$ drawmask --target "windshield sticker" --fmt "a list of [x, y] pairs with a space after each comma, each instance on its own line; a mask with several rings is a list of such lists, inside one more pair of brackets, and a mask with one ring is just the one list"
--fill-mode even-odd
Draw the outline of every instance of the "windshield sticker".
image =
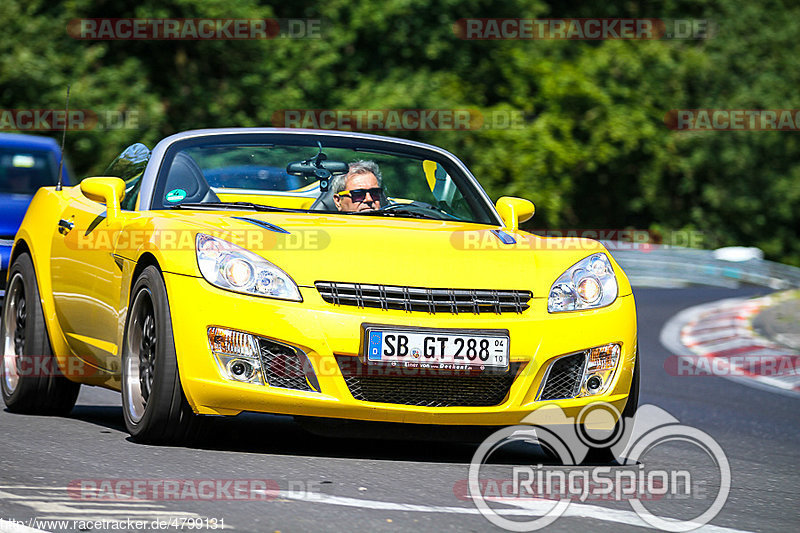
[[13, 155], [12, 166], [18, 168], [33, 168], [35, 165], [35, 160], [33, 156], [20, 154]]
[[185, 190], [181, 189], [173, 189], [167, 193], [165, 197], [167, 201], [172, 203], [179, 202], [185, 198], [187, 194]]

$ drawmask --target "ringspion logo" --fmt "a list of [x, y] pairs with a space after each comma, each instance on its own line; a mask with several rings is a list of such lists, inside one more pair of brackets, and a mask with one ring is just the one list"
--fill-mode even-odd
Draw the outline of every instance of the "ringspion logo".
[[[485, 439], [477, 449], [470, 463], [466, 492], [462, 481], [453, 486], [456, 497], [470, 498], [480, 513], [494, 525], [509, 531], [535, 531], [552, 524], [576, 501], [599, 500], [626, 501], [643, 521], [652, 527], [667, 531], [689, 531], [706, 524], [718, 514], [727, 500], [731, 484], [730, 464], [722, 448], [711, 436], [696, 428], [682, 424], [667, 412], [653, 405], [640, 405], [634, 417], [624, 417], [612, 403], [594, 402], [582, 407], [575, 417], [554, 404], [541, 406], [524, 418], [520, 425], [502, 428]], [[556, 465], [512, 466], [508, 467], [489, 462], [490, 457], [503, 447], [515, 443], [535, 444], [556, 458]], [[700, 452], [707, 457], [710, 467], [691, 467], [676, 463], [663, 469], [655, 460], [650, 466], [649, 453], [658, 446], [670, 446], [676, 442]], [[519, 520], [505, 515], [509, 505], [525, 506], [542, 501], [553, 502], [542, 515], [530, 520]], [[619, 467], [583, 465], [592, 450], [607, 449], [619, 460]], [[663, 509], [648, 508], [644, 503], [656, 500], [678, 501], [678, 516], [662, 516]], [[717, 478], [720, 482], [715, 495], [704, 488]], [[685, 506], [687, 499], [696, 500], [700, 508]]]

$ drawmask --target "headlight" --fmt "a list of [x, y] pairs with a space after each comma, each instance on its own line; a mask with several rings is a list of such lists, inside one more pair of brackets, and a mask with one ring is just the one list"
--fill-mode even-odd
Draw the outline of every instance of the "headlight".
[[552, 313], [604, 307], [614, 302], [618, 293], [618, 284], [612, 267], [605, 253], [596, 253], [582, 260], [571, 267], [560, 276], [551, 287], [548, 299], [548, 312]]
[[236, 292], [286, 300], [302, 301], [298, 287], [289, 275], [265, 259], [243, 248], [224, 240], [200, 233], [196, 237], [196, 250], [199, 269], [206, 280], [213, 285]]

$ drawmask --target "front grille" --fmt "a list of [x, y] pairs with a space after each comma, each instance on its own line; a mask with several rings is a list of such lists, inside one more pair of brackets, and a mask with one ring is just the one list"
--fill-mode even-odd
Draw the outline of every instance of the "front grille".
[[321, 281], [316, 281], [315, 285], [322, 298], [330, 304], [410, 311], [419, 311], [431, 313], [499, 313], [510, 312], [521, 313], [529, 308], [528, 302], [532, 297], [531, 291], [521, 290], [481, 290], [415, 287]]
[[547, 400], [571, 398], [576, 396], [579, 389], [585, 362], [585, 356], [584, 352], [574, 354], [562, 357], [553, 362], [547, 375], [544, 387], [540, 396], [540, 400]]
[[305, 391], [314, 391], [309, 382], [313, 382], [318, 392], [319, 388], [312, 369], [306, 358], [292, 347], [263, 338], [258, 338], [259, 348], [264, 376], [268, 386]]
[[429, 375], [392, 375], [392, 367], [366, 368], [357, 357], [347, 356], [338, 356], [337, 360], [345, 381], [354, 399], [363, 401], [431, 407], [467, 406], [474, 407], [499, 405], [504, 401], [517, 374], [521, 363], [511, 363], [508, 372], [472, 374], [444, 373]]

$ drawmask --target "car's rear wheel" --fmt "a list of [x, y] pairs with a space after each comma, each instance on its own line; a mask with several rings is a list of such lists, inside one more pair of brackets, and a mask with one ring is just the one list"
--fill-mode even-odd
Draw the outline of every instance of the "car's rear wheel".
[[165, 285], [160, 271], [154, 266], [147, 266], [134, 283], [128, 315], [122, 357], [122, 393], [123, 411], [126, 427], [134, 439], [140, 442], [159, 443], [181, 443], [196, 435], [200, 421], [192, 411], [183, 393], [179, 374], [170, 313]]
[[68, 380], [61, 371], [53, 355], [46, 327], [32, 260], [26, 252], [16, 257], [9, 270], [9, 282], [7, 287], [0, 330], [2, 354], [0, 361], [0, 387], [4, 401], [9, 411], [28, 414], [59, 415], [68, 414], [74, 406], [80, 389], [80, 384]]

